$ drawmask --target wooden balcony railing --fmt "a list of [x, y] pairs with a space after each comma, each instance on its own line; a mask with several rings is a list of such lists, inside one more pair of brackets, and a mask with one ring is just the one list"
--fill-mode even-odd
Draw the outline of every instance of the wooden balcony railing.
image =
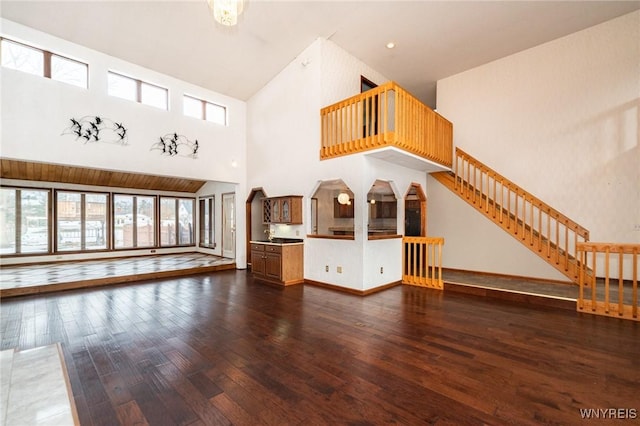
[[517, 185], [458, 148], [456, 148], [454, 188], [458, 195], [474, 206], [482, 213], [577, 284], [579, 275], [577, 245], [589, 240], [589, 231]]
[[[578, 243], [578, 250], [581, 261], [579, 297], [577, 303], [577, 311], [639, 321], [638, 308], [638, 277], [640, 244]], [[602, 278], [587, 280], [587, 271]]]
[[422, 237], [403, 237], [403, 276], [402, 280], [403, 284], [439, 289], [443, 290], [442, 269], [442, 247], [444, 243], [444, 238]]
[[322, 130], [320, 156], [321, 160], [389, 146], [395, 147], [448, 167], [452, 166], [452, 123], [431, 109], [392, 81], [371, 90], [326, 107], [321, 110], [321, 122]]

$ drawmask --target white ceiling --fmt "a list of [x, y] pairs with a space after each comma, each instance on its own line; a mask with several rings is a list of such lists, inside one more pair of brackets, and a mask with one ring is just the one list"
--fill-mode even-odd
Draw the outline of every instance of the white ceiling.
[[[390, 79], [395, 81], [426, 103], [435, 107], [435, 84], [437, 80], [597, 24], [640, 8], [640, 1], [376, 1], [372, 0], [286, 1], [250, 0], [238, 26], [229, 29], [213, 23], [205, 0], [149, 1], [53, 1], [1, 0], [0, 13], [2, 17], [221, 93], [246, 101], [318, 37], [328, 38]], [[392, 50], [384, 48], [387, 41], [394, 41], [397, 47]]]

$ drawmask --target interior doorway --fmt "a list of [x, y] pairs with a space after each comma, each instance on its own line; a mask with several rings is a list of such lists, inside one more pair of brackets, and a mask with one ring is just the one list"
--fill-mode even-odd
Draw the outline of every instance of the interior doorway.
[[235, 258], [235, 233], [236, 229], [235, 218], [235, 193], [222, 193], [222, 217], [223, 221], [222, 250], [222, 256], [228, 258]]
[[246, 257], [249, 268], [251, 264], [250, 245], [249, 241], [254, 240], [260, 240], [265, 239], [265, 231], [268, 227], [268, 225], [264, 224], [262, 218], [262, 199], [268, 197], [261, 187], [252, 189], [246, 201], [246, 251], [247, 249]]
[[427, 216], [427, 198], [420, 184], [416, 183], [412, 183], [405, 195], [405, 223], [404, 236], [416, 236], [423, 237], [427, 236], [426, 222]]

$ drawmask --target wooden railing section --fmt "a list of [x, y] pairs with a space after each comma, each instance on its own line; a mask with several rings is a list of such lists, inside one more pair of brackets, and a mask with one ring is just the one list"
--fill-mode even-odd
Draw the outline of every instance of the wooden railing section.
[[[581, 261], [579, 296], [577, 302], [577, 311], [639, 321], [638, 308], [638, 277], [640, 244], [578, 243], [578, 250]], [[588, 271], [592, 272], [594, 276], [603, 277], [587, 281]]]
[[320, 156], [322, 160], [339, 156], [358, 153], [388, 146], [393, 146], [448, 167], [452, 166], [452, 124], [446, 119], [393, 82], [389, 82], [373, 89], [321, 109], [321, 145]]
[[[454, 164], [454, 174], [443, 172], [431, 174], [438, 180], [515, 238], [553, 266], [576, 284], [579, 280], [578, 243], [589, 241], [589, 231], [539, 199], [460, 149], [456, 149]], [[592, 276], [587, 271], [587, 280]]]
[[403, 237], [403, 276], [402, 280], [403, 284], [439, 289], [443, 290], [442, 267], [442, 247], [444, 244], [444, 238], [436, 237]]

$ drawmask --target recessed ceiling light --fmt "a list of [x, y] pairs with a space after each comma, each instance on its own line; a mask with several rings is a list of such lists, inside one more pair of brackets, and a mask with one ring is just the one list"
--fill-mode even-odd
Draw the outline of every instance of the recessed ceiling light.
[[386, 45], [387, 48], [389, 49], [393, 49], [395, 47], [395, 43], [393, 42], [388, 42]]

